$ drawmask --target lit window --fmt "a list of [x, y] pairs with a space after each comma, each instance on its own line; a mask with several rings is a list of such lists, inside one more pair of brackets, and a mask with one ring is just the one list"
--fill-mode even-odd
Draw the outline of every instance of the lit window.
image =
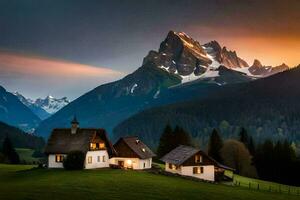
[[202, 167], [193, 167], [193, 174], [203, 174], [204, 172], [204, 168]]
[[62, 155], [57, 154], [56, 156], [55, 154], [55, 161], [59, 163], [62, 163], [64, 158]]
[[145, 152], [146, 152], [145, 148], [142, 148], [142, 151]]
[[91, 164], [92, 162], [92, 156], [89, 156], [88, 159], [88, 163]]
[[204, 167], [200, 167], [200, 173], [203, 174], [204, 172]]
[[99, 143], [100, 149], [106, 148], [105, 147], [105, 143]]
[[195, 163], [201, 163], [202, 161], [202, 156], [200, 155], [195, 155]]
[[93, 149], [91, 150], [96, 149], [96, 143], [90, 143], [90, 149]]
[[106, 162], [106, 160], [105, 156], [102, 156], [102, 161], [105, 162]]

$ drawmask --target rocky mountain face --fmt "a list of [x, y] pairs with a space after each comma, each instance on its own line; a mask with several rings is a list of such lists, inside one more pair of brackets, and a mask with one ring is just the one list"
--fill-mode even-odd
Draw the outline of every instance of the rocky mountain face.
[[289, 68], [290, 67], [285, 64], [284, 63], [278, 66], [273, 67], [271, 66], [263, 66], [259, 60], [255, 59], [254, 62], [250, 68], [249, 66], [249, 70], [251, 74], [264, 77], [276, 74], [277, 73], [282, 72], [289, 69]]
[[202, 45], [184, 33], [178, 33], [170, 30], [165, 40], [160, 45], [158, 51], [151, 50], [143, 60], [142, 66], [132, 73], [120, 80], [100, 86], [78, 98], [41, 123], [37, 129], [36, 133], [47, 137], [53, 128], [60, 127], [68, 127], [71, 119], [76, 114], [82, 126], [89, 127], [104, 127], [111, 133], [113, 128], [122, 121], [136, 113], [143, 110], [154, 106], [188, 100], [195, 98], [202, 98], [223, 86], [235, 83], [249, 82], [255, 79], [249, 71], [249, 66], [243, 59], [239, 58], [236, 52], [228, 50], [215, 41]]
[[7, 92], [4, 88], [0, 86], [0, 121], [17, 127], [22, 129], [22, 130], [30, 132], [39, 124], [40, 120], [38, 116], [37, 116], [26, 106], [13, 94], [9, 92]]
[[193, 39], [189, 36], [182, 32], [178, 32], [170, 31], [168, 34], [166, 39], [162, 42], [158, 51], [150, 51], [148, 55], [144, 59], [143, 63], [152, 62], [158, 67], [180, 77], [183, 83], [199, 79], [213, 76], [212, 71], [217, 70], [220, 66], [224, 66], [229, 69], [241, 72], [250, 77], [256, 78], [265, 77], [288, 69], [288, 66], [284, 65], [272, 68], [273, 67], [262, 67], [259, 69], [255, 69], [255, 67], [249, 67], [248, 63], [237, 55], [236, 51], [229, 50], [225, 47], [223, 47], [216, 41], [212, 41], [203, 45]]
[[21, 94], [19, 92], [15, 92], [14, 95], [18, 97], [21, 102], [25, 105], [35, 114], [42, 120], [46, 119], [66, 105], [70, 103], [70, 101], [65, 97], [58, 99], [51, 96], [50, 95], [43, 99], [44, 98], [39, 98], [35, 100], [29, 99], [31, 98], [26, 98]]

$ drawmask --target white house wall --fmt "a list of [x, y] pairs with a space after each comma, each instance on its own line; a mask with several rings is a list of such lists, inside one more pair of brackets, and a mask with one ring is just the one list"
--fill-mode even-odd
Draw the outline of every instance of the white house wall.
[[[179, 168], [175, 169], [170, 169], [169, 167], [169, 163], [165, 163], [165, 170], [168, 172], [174, 173], [186, 176], [196, 177], [197, 178], [212, 181], [216, 180], [215, 179], [214, 174], [215, 174], [214, 167], [214, 165], [202, 166], [180, 166]], [[194, 174], [193, 171], [193, 167], [203, 167], [203, 173], [201, 174]]]
[[[56, 162], [56, 154], [52, 154], [48, 155], [48, 168], [63, 168], [63, 163], [61, 162]], [[65, 157], [67, 155], [63, 154], [59, 154]]]
[[[98, 151], [88, 151], [86, 155], [85, 164], [85, 169], [103, 168], [108, 167], [109, 167], [109, 158], [108, 154], [106, 150], [100, 150]], [[88, 163], [88, 158], [91, 157], [92, 157], [92, 163]], [[103, 162], [103, 155], [105, 158], [105, 162]], [[100, 158], [99, 162], [98, 160], [98, 155]]]
[[[138, 170], [144, 169], [147, 169], [151, 168], [152, 162], [152, 158], [147, 159], [131, 158], [118, 157], [114, 157], [110, 159], [110, 164], [117, 165], [118, 165], [118, 161], [123, 161], [124, 163], [124, 167], [126, 168], [130, 168]], [[145, 168], [144, 167], [144, 162], [145, 164]]]
[[198, 166], [182, 166], [181, 169], [181, 174], [186, 176], [190, 176], [206, 180], [213, 181], [215, 180], [214, 176], [215, 172], [214, 171], [214, 165], [210, 165], [206, 166], [200, 166], [203, 167], [203, 173], [201, 174], [193, 174], [193, 167], [200, 167]]

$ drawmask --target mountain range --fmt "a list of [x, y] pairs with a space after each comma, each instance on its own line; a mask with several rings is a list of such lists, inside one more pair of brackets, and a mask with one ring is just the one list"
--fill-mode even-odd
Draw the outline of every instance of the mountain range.
[[85, 127], [105, 127], [110, 134], [114, 127], [129, 117], [148, 108], [173, 103], [183, 102], [189, 100], [205, 98], [226, 86], [234, 85], [240, 83], [248, 83], [274, 74], [288, 69], [288, 66], [283, 65], [269, 69], [255, 62], [250, 68], [248, 63], [238, 56], [236, 52], [221, 46], [216, 40], [203, 45], [193, 39], [183, 32], [178, 32], [170, 31], [165, 39], [160, 45], [158, 51], [151, 50], [143, 60], [142, 66], [132, 73], [117, 81], [102, 85], [83, 95], [64, 107], [60, 110], [42, 122], [36, 130], [37, 134], [47, 137], [53, 128], [58, 127], [68, 127], [70, 122], [75, 114], [79, 120], [81, 125]]
[[70, 103], [70, 101], [65, 97], [58, 99], [59, 98], [55, 98], [49, 95], [47, 97], [43, 98], [39, 98], [35, 100], [33, 100], [29, 98], [25, 98], [23, 95], [18, 92], [14, 92], [13, 94], [18, 97], [19, 100], [25, 105], [35, 114], [42, 120], [43, 120], [51, 116], [51, 115], [55, 113], [63, 107]]
[[125, 120], [114, 129], [114, 137], [125, 136], [129, 134], [134, 134], [147, 141], [154, 147], [156, 146], [163, 128], [167, 124], [174, 126], [178, 125], [182, 127], [192, 134], [193, 138], [201, 144], [207, 144], [208, 138], [213, 128], [218, 128], [224, 137], [228, 138], [237, 137], [241, 127], [245, 127], [248, 131], [257, 141], [261, 141], [267, 138], [275, 140], [289, 139], [291, 141], [300, 141], [300, 135], [298, 130], [300, 130], [300, 108], [299, 104], [300, 94], [300, 64], [298, 67], [269, 77], [251, 82], [224, 86], [221, 90], [217, 90], [204, 98], [196, 98], [192, 100], [165, 105], [148, 109], [141, 112]]

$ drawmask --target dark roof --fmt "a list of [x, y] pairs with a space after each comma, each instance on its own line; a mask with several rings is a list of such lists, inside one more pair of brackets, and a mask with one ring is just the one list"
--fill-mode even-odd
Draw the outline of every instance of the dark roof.
[[155, 156], [156, 156], [147, 145], [146, 145], [135, 136], [129, 136], [127, 137], [123, 137], [118, 140], [115, 145], [117, 145], [122, 139], [128, 146], [128, 147], [138, 155], [140, 159], [146, 159], [151, 158]]
[[176, 165], [180, 165], [193, 156], [197, 153], [200, 152], [204, 155], [206, 155], [215, 165], [216, 166], [224, 169], [233, 170], [233, 171], [235, 170], [231, 168], [226, 166], [219, 163], [215, 160], [209, 156], [204, 152], [199, 149], [195, 148], [190, 146], [180, 145], [164, 156], [159, 160], [163, 160], [161, 161], [169, 163]]
[[193, 147], [181, 145], [179, 146], [161, 158], [162, 161], [176, 165], [180, 165], [183, 163], [191, 157], [200, 151], [200, 150]]
[[116, 152], [108, 138], [104, 129], [86, 129], [78, 128], [75, 134], [71, 134], [71, 129], [54, 129], [51, 134], [49, 138], [46, 146], [45, 151], [46, 154], [57, 153], [67, 154], [71, 151], [77, 150], [81, 151], [85, 153], [89, 150], [91, 140], [96, 136], [99, 136], [105, 143], [110, 157], [116, 155]]

